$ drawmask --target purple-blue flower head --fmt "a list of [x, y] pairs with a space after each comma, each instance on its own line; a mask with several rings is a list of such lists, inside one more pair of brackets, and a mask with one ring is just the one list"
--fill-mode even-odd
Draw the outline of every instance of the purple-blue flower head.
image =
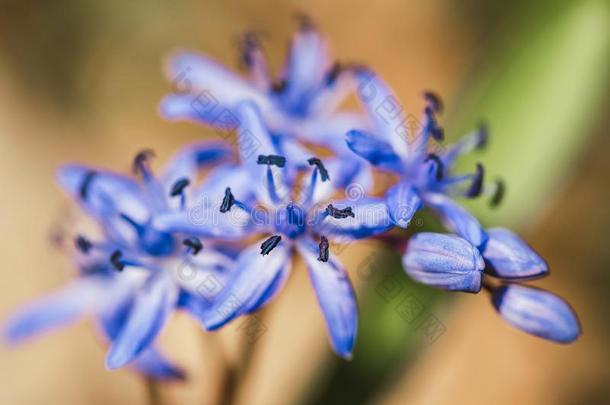
[[[337, 240], [343, 242], [382, 233], [393, 226], [383, 200], [375, 198], [335, 201], [329, 200], [336, 190], [331, 179], [345, 182], [355, 174], [350, 171], [340, 170], [341, 162], [335, 160], [332, 166], [315, 156], [309, 156], [305, 161], [310, 173], [302, 182], [292, 183], [285, 174], [294, 163], [280, 153], [266, 127], [257, 106], [250, 102], [244, 102], [235, 107], [242, 123], [239, 132], [240, 138], [255, 136], [261, 142], [256, 154], [241, 154], [242, 164], [255, 188], [256, 199], [250, 202], [242, 201], [232, 194], [237, 188], [227, 179], [224, 199], [217, 209], [228, 217], [235, 210], [249, 212], [252, 219], [251, 235], [258, 235], [263, 237], [241, 252], [237, 259], [236, 269], [227, 282], [227, 288], [222, 292], [209, 312], [213, 320], [212, 327], [219, 327], [239, 316], [255, 311], [272, 299], [282, 287], [290, 272], [292, 254], [299, 253], [307, 265], [311, 281], [327, 324], [333, 349], [342, 357], [349, 358], [352, 352], [357, 330], [357, 308], [353, 289], [346, 273], [340, 263], [329, 251], [329, 241]], [[184, 220], [164, 220], [166, 225], [173, 221], [172, 231], [181, 231]]]
[[[80, 165], [72, 164], [61, 167], [57, 175], [59, 184], [99, 226], [99, 232], [94, 236], [78, 235], [71, 251], [80, 273], [67, 287], [24, 308], [11, 317], [5, 329], [7, 340], [17, 342], [43, 331], [66, 324], [86, 315], [96, 319], [104, 335], [112, 343], [105, 362], [111, 370], [130, 363], [145, 374], [158, 378], [183, 378], [182, 371], [165, 360], [151, 344], [175, 308], [184, 308], [205, 326], [205, 309], [211, 305], [213, 297], [203, 295], [198, 286], [210, 277], [220, 282], [227, 277], [233, 265], [232, 259], [214, 249], [213, 242], [204, 248], [200, 239], [187, 234], [168, 233], [151, 227], [152, 217], [161, 212], [184, 211], [189, 200], [194, 194], [192, 182], [200, 167], [230, 157], [230, 150], [222, 143], [198, 143], [186, 147], [177, 154], [165, 170], [163, 176], [157, 177], [151, 169], [151, 151], [143, 151], [136, 156], [133, 165], [134, 177]], [[211, 238], [235, 228], [224, 223], [199, 234]]]

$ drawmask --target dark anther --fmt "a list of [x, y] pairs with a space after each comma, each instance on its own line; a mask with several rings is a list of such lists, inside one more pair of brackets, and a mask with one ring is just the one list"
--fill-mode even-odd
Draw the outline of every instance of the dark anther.
[[278, 245], [281, 240], [281, 236], [277, 235], [273, 235], [266, 240], [261, 244], [261, 255], [267, 255]]
[[174, 197], [182, 194], [183, 190], [190, 184], [190, 182], [188, 178], [182, 178], [178, 180], [177, 180], [173, 185], [170, 192], [170, 197]]
[[335, 208], [332, 204], [329, 204], [326, 209], [327, 214], [335, 218], [340, 219], [346, 218], [349, 217], [355, 217], [355, 215], [352, 210], [352, 207], [347, 207], [343, 209], [339, 209]]
[[332, 85], [336, 80], [342, 71], [344, 70], [342, 65], [338, 62], [334, 62], [334, 63], [331, 68], [326, 74], [326, 85]]
[[123, 262], [121, 261], [122, 253], [120, 250], [116, 250], [111, 254], [110, 258], [110, 262], [113, 266], [119, 272], [123, 270], [125, 266]]
[[495, 190], [493, 195], [490, 201], [490, 206], [493, 207], [497, 207], [502, 201], [505, 194], [506, 188], [505, 184], [503, 180], [497, 180], [495, 183]]
[[328, 172], [320, 159], [315, 157], [313, 157], [307, 160], [310, 166], [311, 166], [315, 165], [319, 171], [321, 176], [321, 180], [324, 182], [330, 179], [329, 176]]
[[288, 85], [287, 84], [286, 80], [280, 79], [282, 80], [276, 80], [272, 82], [271, 86], [271, 90], [275, 93], [282, 93], [286, 87]]
[[329, 245], [328, 240], [326, 237], [322, 236], [319, 245], [319, 252], [318, 261], [327, 262], [329, 257]]
[[424, 91], [424, 97], [426, 101], [428, 106], [435, 112], [437, 113], [441, 113], [443, 109], [443, 104], [441, 98], [435, 93], [430, 91], [426, 91], [425, 93]]
[[92, 246], [92, 243], [87, 239], [81, 235], [78, 235], [75, 240], [75, 245], [78, 250], [82, 253], [84, 254], [88, 254]]
[[229, 212], [235, 201], [233, 194], [232, 195], [231, 190], [228, 186], [225, 190], [225, 194], [222, 201], [220, 208], [220, 213], [224, 213]]
[[488, 142], [489, 133], [487, 124], [485, 123], [480, 123], [478, 129], [478, 134], [477, 139], [476, 148], [481, 149], [486, 147]]
[[189, 237], [183, 240], [183, 245], [189, 248], [191, 251], [193, 255], [197, 255], [203, 248], [203, 244], [202, 243], [198, 238], [194, 237]]
[[257, 164], [261, 164], [274, 165], [281, 168], [285, 166], [286, 162], [286, 158], [282, 156], [276, 155], [259, 155], [257, 160]]
[[257, 36], [254, 32], [250, 31], [244, 34], [239, 42], [240, 51], [242, 56], [242, 60], [243, 64], [247, 67], [251, 67], [253, 62], [251, 52], [254, 51], [260, 47], [260, 42]]
[[466, 194], [468, 198], [473, 198], [478, 197], [481, 193], [483, 189], [484, 173], [484, 167], [479, 163], [477, 163], [476, 168], [476, 172], [473, 179], [471, 184]]
[[424, 162], [433, 161], [436, 163], [436, 180], [440, 180], [443, 178], [444, 170], [444, 165], [441, 159], [435, 154], [430, 153], [426, 158]]
[[94, 171], [90, 171], [85, 174], [85, 175], [79, 189], [80, 196], [82, 200], [86, 200], [88, 195], [88, 193], [91, 183], [96, 175], [98, 173]]
[[315, 27], [313, 22], [310, 16], [307, 14], [303, 12], [294, 12], [293, 16], [299, 25], [300, 30], [303, 32], [313, 29]]
[[135, 175], [139, 173], [144, 172], [143, 168], [145, 164], [150, 158], [155, 157], [155, 152], [151, 149], [144, 149], [136, 154], [133, 161], [132, 169]]

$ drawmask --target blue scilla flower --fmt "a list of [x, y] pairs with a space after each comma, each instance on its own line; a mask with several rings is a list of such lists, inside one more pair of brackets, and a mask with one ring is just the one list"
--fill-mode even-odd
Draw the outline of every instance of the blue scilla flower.
[[[63, 166], [58, 171], [58, 182], [65, 191], [76, 200], [84, 212], [98, 224], [99, 232], [95, 237], [77, 236], [71, 253], [79, 271], [78, 276], [66, 287], [51, 295], [25, 307], [10, 319], [5, 330], [8, 341], [17, 342], [51, 328], [62, 325], [85, 315], [93, 316], [111, 345], [106, 360], [107, 368], [114, 369], [130, 363], [146, 374], [160, 378], [181, 378], [183, 372], [163, 358], [151, 345], [175, 307], [184, 309], [205, 325], [205, 309], [211, 305], [211, 299], [200, 285], [211, 276], [220, 286], [232, 267], [232, 258], [213, 249], [213, 243], [204, 249], [201, 240], [190, 235], [161, 232], [151, 227], [151, 221], [156, 212], [179, 211], [184, 209], [189, 197], [189, 184], [202, 166], [226, 157], [231, 152], [225, 144], [197, 143], [181, 150], [167, 167], [161, 177], [155, 176], [149, 165], [150, 151], [139, 153], [134, 160], [134, 169], [138, 178], [75, 164]], [[227, 234], [231, 229], [217, 222], [214, 227], [199, 233], [204, 236]]]
[[[255, 200], [247, 202], [239, 200], [233, 193], [236, 189], [228, 178], [225, 184], [225, 196], [217, 208], [222, 215], [231, 216], [234, 210], [249, 212], [251, 218], [247, 227], [250, 236], [258, 235], [264, 237], [243, 250], [236, 259], [236, 268], [227, 281], [227, 286], [216, 298], [208, 313], [208, 327], [218, 328], [237, 317], [257, 310], [271, 300], [283, 286], [290, 272], [291, 256], [296, 253], [304, 259], [330, 334], [331, 345], [340, 356], [350, 358], [357, 332], [357, 308], [352, 286], [345, 271], [338, 260], [329, 252], [329, 242], [365, 238], [385, 231], [393, 226], [383, 199], [362, 197], [356, 200], [329, 201], [335, 190], [330, 179], [334, 176], [352, 176], [340, 170], [333, 172], [318, 157], [310, 156], [306, 161], [311, 173], [303, 180], [304, 186], [300, 188], [286, 181], [285, 173], [291, 163], [277, 148], [265, 126], [259, 110], [252, 102], [242, 102], [235, 108], [242, 123], [239, 133], [240, 137], [256, 135], [261, 144], [257, 155], [242, 155], [242, 163], [250, 180], [255, 186]], [[189, 224], [184, 214], [174, 213], [161, 216], [154, 222], [167, 231], [186, 231], [196, 235], [198, 227], [204, 230], [205, 224]]]
[[491, 291], [492, 303], [502, 318], [515, 327], [530, 334], [559, 343], [571, 343], [579, 337], [581, 329], [578, 319], [569, 304], [561, 298], [545, 290], [516, 284], [507, 284], [494, 287], [490, 287]]
[[453, 197], [475, 198], [484, 193], [491, 193], [493, 203], [499, 203], [503, 189], [502, 182], [490, 187], [484, 187], [484, 167], [478, 164], [474, 173], [463, 175], [453, 175], [451, 170], [456, 158], [462, 154], [484, 145], [487, 138], [487, 130], [483, 127], [446, 149], [439, 147], [433, 148], [431, 140], [441, 141], [443, 137], [443, 129], [439, 126], [436, 115], [441, 109], [441, 102], [434, 94], [426, 93], [427, 106], [420, 124], [408, 120], [388, 86], [377, 76], [367, 70], [360, 70], [358, 76], [360, 84], [360, 97], [368, 111], [374, 126], [374, 132], [356, 129], [347, 132], [347, 143], [351, 150], [380, 169], [396, 173], [400, 180], [386, 191], [385, 199], [390, 213], [397, 226], [406, 228], [417, 211], [425, 206], [429, 207], [439, 216], [443, 223], [450, 231], [467, 240], [477, 247], [481, 247], [487, 239], [487, 235], [477, 219], [454, 201]]
[[[359, 170], [369, 173], [369, 168], [349, 152], [343, 139], [345, 132], [353, 127], [367, 127], [365, 117], [358, 113], [338, 110], [339, 105], [356, 89], [355, 72], [359, 69], [355, 66], [342, 66], [331, 62], [325, 40], [308, 18], [300, 18], [300, 28], [293, 38], [285, 64], [278, 77], [274, 79], [269, 70], [258, 37], [252, 33], [245, 34], [240, 43], [241, 59], [249, 75], [243, 77], [226, 68], [208, 56], [191, 52], [178, 52], [169, 59], [168, 74], [174, 82], [174, 93], [167, 96], [161, 103], [161, 113], [165, 118], [195, 121], [224, 131], [236, 129], [240, 123], [234, 107], [241, 101], [249, 100], [257, 104], [271, 133], [274, 144], [282, 155], [295, 162], [305, 162], [304, 157], [312, 154], [302, 142], [329, 148]], [[306, 164], [300, 163], [300, 169], [307, 169]]]

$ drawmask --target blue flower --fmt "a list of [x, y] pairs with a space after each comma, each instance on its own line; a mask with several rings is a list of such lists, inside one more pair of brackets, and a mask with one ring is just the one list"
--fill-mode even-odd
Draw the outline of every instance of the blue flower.
[[378, 77], [372, 73], [363, 69], [358, 71], [359, 89], [360, 98], [367, 109], [374, 125], [374, 132], [357, 129], [350, 130], [346, 136], [347, 143], [350, 149], [380, 169], [390, 171], [399, 175], [399, 181], [386, 191], [385, 200], [394, 223], [399, 227], [406, 228], [417, 211], [426, 206], [432, 209], [450, 231], [467, 240], [479, 248], [486, 242], [488, 235], [477, 220], [462, 207], [453, 201], [452, 197], [473, 198], [485, 193], [494, 193], [492, 199], [497, 200], [502, 186], [484, 187], [484, 171], [482, 165], [477, 165], [475, 172], [467, 175], [455, 175], [451, 173], [452, 166], [459, 155], [484, 145], [488, 131], [483, 127], [447, 149], [438, 148], [434, 149], [430, 143], [431, 139], [442, 140], [443, 132], [437, 121], [436, 114], [441, 110], [441, 104], [436, 96], [426, 92], [427, 105], [422, 119], [414, 132], [412, 123], [408, 120], [388, 86]]
[[503, 319], [517, 328], [536, 336], [560, 343], [571, 343], [579, 337], [581, 330], [579, 322], [573, 310], [563, 299], [545, 290], [513, 284], [507, 284], [492, 289], [492, 301], [494, 306]]
[[[349, 152], [343, 139], [345, 132], [351, 128], [368, 126], [365, 117], [353, 111], [337, 111], [340, 105], [356, 88], [355, 74], [360, 68], [353, 65], [342, 66], [331, 61], [325, 40], [308, 18], [301, 18], [299, 31], [294, 35], [286, 62], [278, 78], [273, 78], [269, 70], [258, 37], [252, 33], [245, 34], [241, 41], [241, 59], [248, 75], [243, 77], [228, 69], [206, 55], [181, 51], [171, 57], [167, 69], [169, 77], [173, 80], [174, 92], [163, 99], [160, 109], [164, 118], [196, 121], [223, 131], [235, 130], [241, 124], [235, 108], [239, 102], [247, 100], [254, 102], [259, 108], [277, 149], [282, 155], [295, 162], [306, 162], [303, 158], [312, 153], [302, 142], [329, 148], [353, 166], [353, 170], [363, 171], [370, 177], [369, 168]], [[307, 169], [305, 163], [300, 163], [300, 169]]]
[[[206, 296], [200, 286], [202, 282], [211, 278], [221, 286], [234, 264], [231, 258], [215, 250], [213, 244], [204, 248], [200, 240], [185, 234], [172, 234], [154, 229], [150, 223], [157, 212], [183, 211], [191, 195], [190, 179], [194, 180], [200, 167], [229, 157], [229, 149], [224, 144], [198, 143], [180, 150], [159, 179], [150, 168], [151, 151], [139, 153], [134, 160], [134, 170], [140, 179], [76, 164], [62, 166], [58, 172], [58, 182], [67, 193], [76, 200], [86, 214], [98, 224], [100, 231], [98, 237], [90, 238], [80, 235], [74, 240], [73, 257], [80, 274], [67, 286], [51, 295], [25, 307], [9, 320], [4, 333], [10, 342], [18, 342], [48, 329], [63, 325], [86, 315], [94, 317], [111, 345], [106, 360], [109, 370], [121, 367], [133, 361], [132, 365], [147, 375], [159, 378], [183, 378], [183, 372], [163, 358], [151, 345], [175, 307], [185, 309], [206, 326], [205, 310], [212, 304], [212, 297]], [[201, 236], [212, 237], [235, 228], [226, 223], [201, 232]]]
[[[357, 330], [357, 308], [352, 286], [343, 267], [329, 252], [329, 242], [334, 240], [343, 242], [366, 237], [384, 232], [393, 226], [383, 200], [376, 198], [362, 198], [356, 201], [347, 200], [337, 201], [328, 200], [336, 192], [330, 180], [336, 176], [347, 175], [340, 170], [333, 171], [319, 158], [310, 155], [305, 162], [311, 172], [302, 188], [287, 181], [286, 173], [291, 163], [288, 159], [280, 154], [264, 124], [259, 109], [252, 102], [242, 102], [235, 108], [242, 123], [239, 132], [240, 138], [255, 135], [262, 143], [257, 155], [242, 154], [242, 163], [251, 183], [255, 185], [253, 201], [242, 201], [232, 194], [237, 189], [230, 179], [224, 182], [226, 188], [223, 200], [218, 206], [218, 211], [229, 218], [236, 209], [240, 217], [243, 211], [250, 213], [249, 235], [265, 235], [262, 239], [242, 251], [236, 259], [236, 268], [227, 281], [227, 285], [208, 312], [209, 326], [213, 328], [220, 327], [236, 317], [256, 311], [274, 297], [284, 284], [289, 274], [292, 253], [298, 253], [304, 259], [330, 334], [331, 345], [341, 357], [350, 358]], [[184, 226], [193, 234], [197, 234], [196, 228], [186, 224], [186, 215], [163, 216], [155, 222], [164, 224], [164, 230], [182, 231]], [[200, 229], [205, 232], [206, 224], [200, 224]]]

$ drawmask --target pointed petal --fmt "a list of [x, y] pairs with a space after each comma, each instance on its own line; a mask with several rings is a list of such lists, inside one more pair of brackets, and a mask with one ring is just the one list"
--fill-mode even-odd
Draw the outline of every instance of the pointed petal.
[[377, 137], [390, 145], [397, 155], [404, 159], [409, 159], [408, 140], [408, 133], [405, 124], [406, 118], [404, 109], [400, 104], [387, 84], [377, 74], [365, 69], [358, 69], [356, 75], [358, 83], [358, 98], [367, 110], [374, 127], [374, 132]]
[[186, 380], [186, 375], [185, 371], [168, 360], [155, 347], [150, 347], [141, 353], [132, 363], [133, 367], [146, 376], [159, 380], [165, 381], [182, 380]]
[[352, 130], [347, 133], [346, 138], [348, 147], [354, 152], [368, 161], [375, 166], [392, 171], [399, 172], [402, 170], [402, 164], [400, 158], [395, 152], [391, 145], [374, 137], [366, 132], [358, 130]]
[[151, 344], [165, 323], [172, 308], [177, 302], [178, 291], [171, 278], [166, 274], [156, 274], [149, 279], [138, 292], [124, 324], [113, 343], [106, 357], [106, 366], [110, 369], [120, 368], [133, 360]]
[[479, 292], [481, 287], [482, 272], [484, 268], [484, 262], [478, 250], [467, 241], [457, 236], [425, 232], [416, 234], [409, 241], [407, 250], [402, 260], [404, 269], [414, 279], [425, 284], [454, 291]]
[[294, 131], [297, 137], [304, 142], [309, 142], [329, 148], [338, 154], [344, 154], [348, 156], [352, 153], [345, 141], [345, 134], [349, 131], [355, 128], [367, 128], [367, 121], [362, 115], [352, 112], [345, 112], [341, 111], [330, 115], [326, 114], [317, 116], [311, 115], [304, 120], [293, 122], [289, 122], [285, 125], [291, 130]]
[[194, 182], [195, 178], [199, 170], [207, 165], [214, 164], [231, 156], [231, 147], [227, 143], [221, 142], [216, 142], [204, 141], [190, 144], [180, 149], [172, 158], [163, 172], [162, 183], [164, 184], [167, 195], [176, 181], [182, 178], [186, 178]]
[[354, 239], [359, 239], [382, 233], [392, 228], [393, 224], [383, 199], [375, 198], [363, 198], [357, 201], [342, 200], [344, 201], [333, 202], [333, 206], [338, 209], [343, 209], [351, 206], [354, 217], [336, 218], [327, 215], [325, 211], [321, 212], [313, 224], [315, 232], [325, 236], [336, 241], [344, 241]]
[[184, 95], [192, 94], [198, 97], [205, 96], [205, 108], [210, 111], [217, 110], [219, 114], [223, 108], [231, 109], [240, 101], [250, 99], [262, 106], [268, 106], [269, 102], [265, 95], [251, 84], [232, 71], [223, 66], [216, 61], [204, 55], [191, 52], [177, 52], [170, 58], [167, 68], [168, 77], [172, 80], [177, 93]]
[[487, 265], [487, 272], [493, 276], [503, 279], [525, 279], [538, 277], [546, 275], [549, 271], [546, 262], [523, 240], [517, 235], [509, 230], [502, 228], [495, 228], [487, 231], [489, 238], [483, 250], [483, 256]]
[[418, 192], [411, 186], [405, 183], [398, 183], [386, 192], [385, 199], [390, 217], [396, 225], [403, 228], [407, 228], [413, 216], [422, 206], [422, 202]]
[[282, 241], [267, 255], [262, 256], [260, 246], [263, 239], [244, 250], [237, 259], [235, 270], [229, 278], [224, 289], [217, 299], [213, 307], [210, 311], [208, 329], [217, 329], [236, 317], [240, 315], [254, 311], [267, 303], [282, 287], [290, 272], [290, 253], [288, 245]]
[[250, 232], [255, 225], [252, 220], [251, 211], [246, 207], [236, 204], [227, 213], [220, 213], [219, 206], [213, 207], [205, 206], [199, 202], [185, 211], [166, 212], [153, 216], [151, 224], [156, 231], [169, 233], [178, 232], [201, 237], [216, 237], [224, 239], [232, 239], [242, 237]]
[[478, 220], [459, 205], [455, 203], [452, 199], [441, 194], [425, 194], [424, 199], [425, 203], [431, 207], [439, 215], [444, 226], [449, 230], [464, 238], [477, 247], [481, 247], [487, 239], [487, 235]]
[[295, 110], [305, 110], [313, 94], [320, 86], [327, 70], [329, 67], [329, 58], [326, 44], [320, 33], [312, 27], [306, 27], [298, 32], [293, 38], [287, 63], [285, 67], [284, 77], [286, 81], [286, 87], [281, 96], [285, 103]]
[[335, 352], [343, 358], [350, 359], [352, 355], [357, 333], [357, 321], [358, 313], [355, 295], [350, 281], [347, 274], [340, 264], [331, 256], [327, 262], [318, 261], [318, 246], [313, 240], [307, 239], [300, 242], [297, 246], [299, 252], [307, 263], [309, 275], [326, 322], [332, 346]]
[[57, 181], [66, 193], [80, 203], [87, 212], [99, 218], [103, 218], [110, 214], [125, 213], [137, 221], [146, 221], [149, 210], [147, 202], [143, 198], [142, 188], [133, 178], [83, 165], [75, 164], [69, 164], [60, 167], [56, 174]]
[[492, 303], [504, 320], [527, 333], [560, 343], [570, 343], [576, 340], [580, 334], [580, 326], [577, 316], [567, 302], [550, 292], [540, 289], [512, 284], [496, 288], [492, 294]]
[[52, 294], [42, 298], [22, 308], [11, 316], [4, 328], [4, 334], [7, 341], [11, 343], [16, 343], [48, 330], [60, 327], [70, 323], [87, 314], [95, 312], [106, 290], [104, 280], [99, 277], [86, 277], [74, 281], [67, 286]]

